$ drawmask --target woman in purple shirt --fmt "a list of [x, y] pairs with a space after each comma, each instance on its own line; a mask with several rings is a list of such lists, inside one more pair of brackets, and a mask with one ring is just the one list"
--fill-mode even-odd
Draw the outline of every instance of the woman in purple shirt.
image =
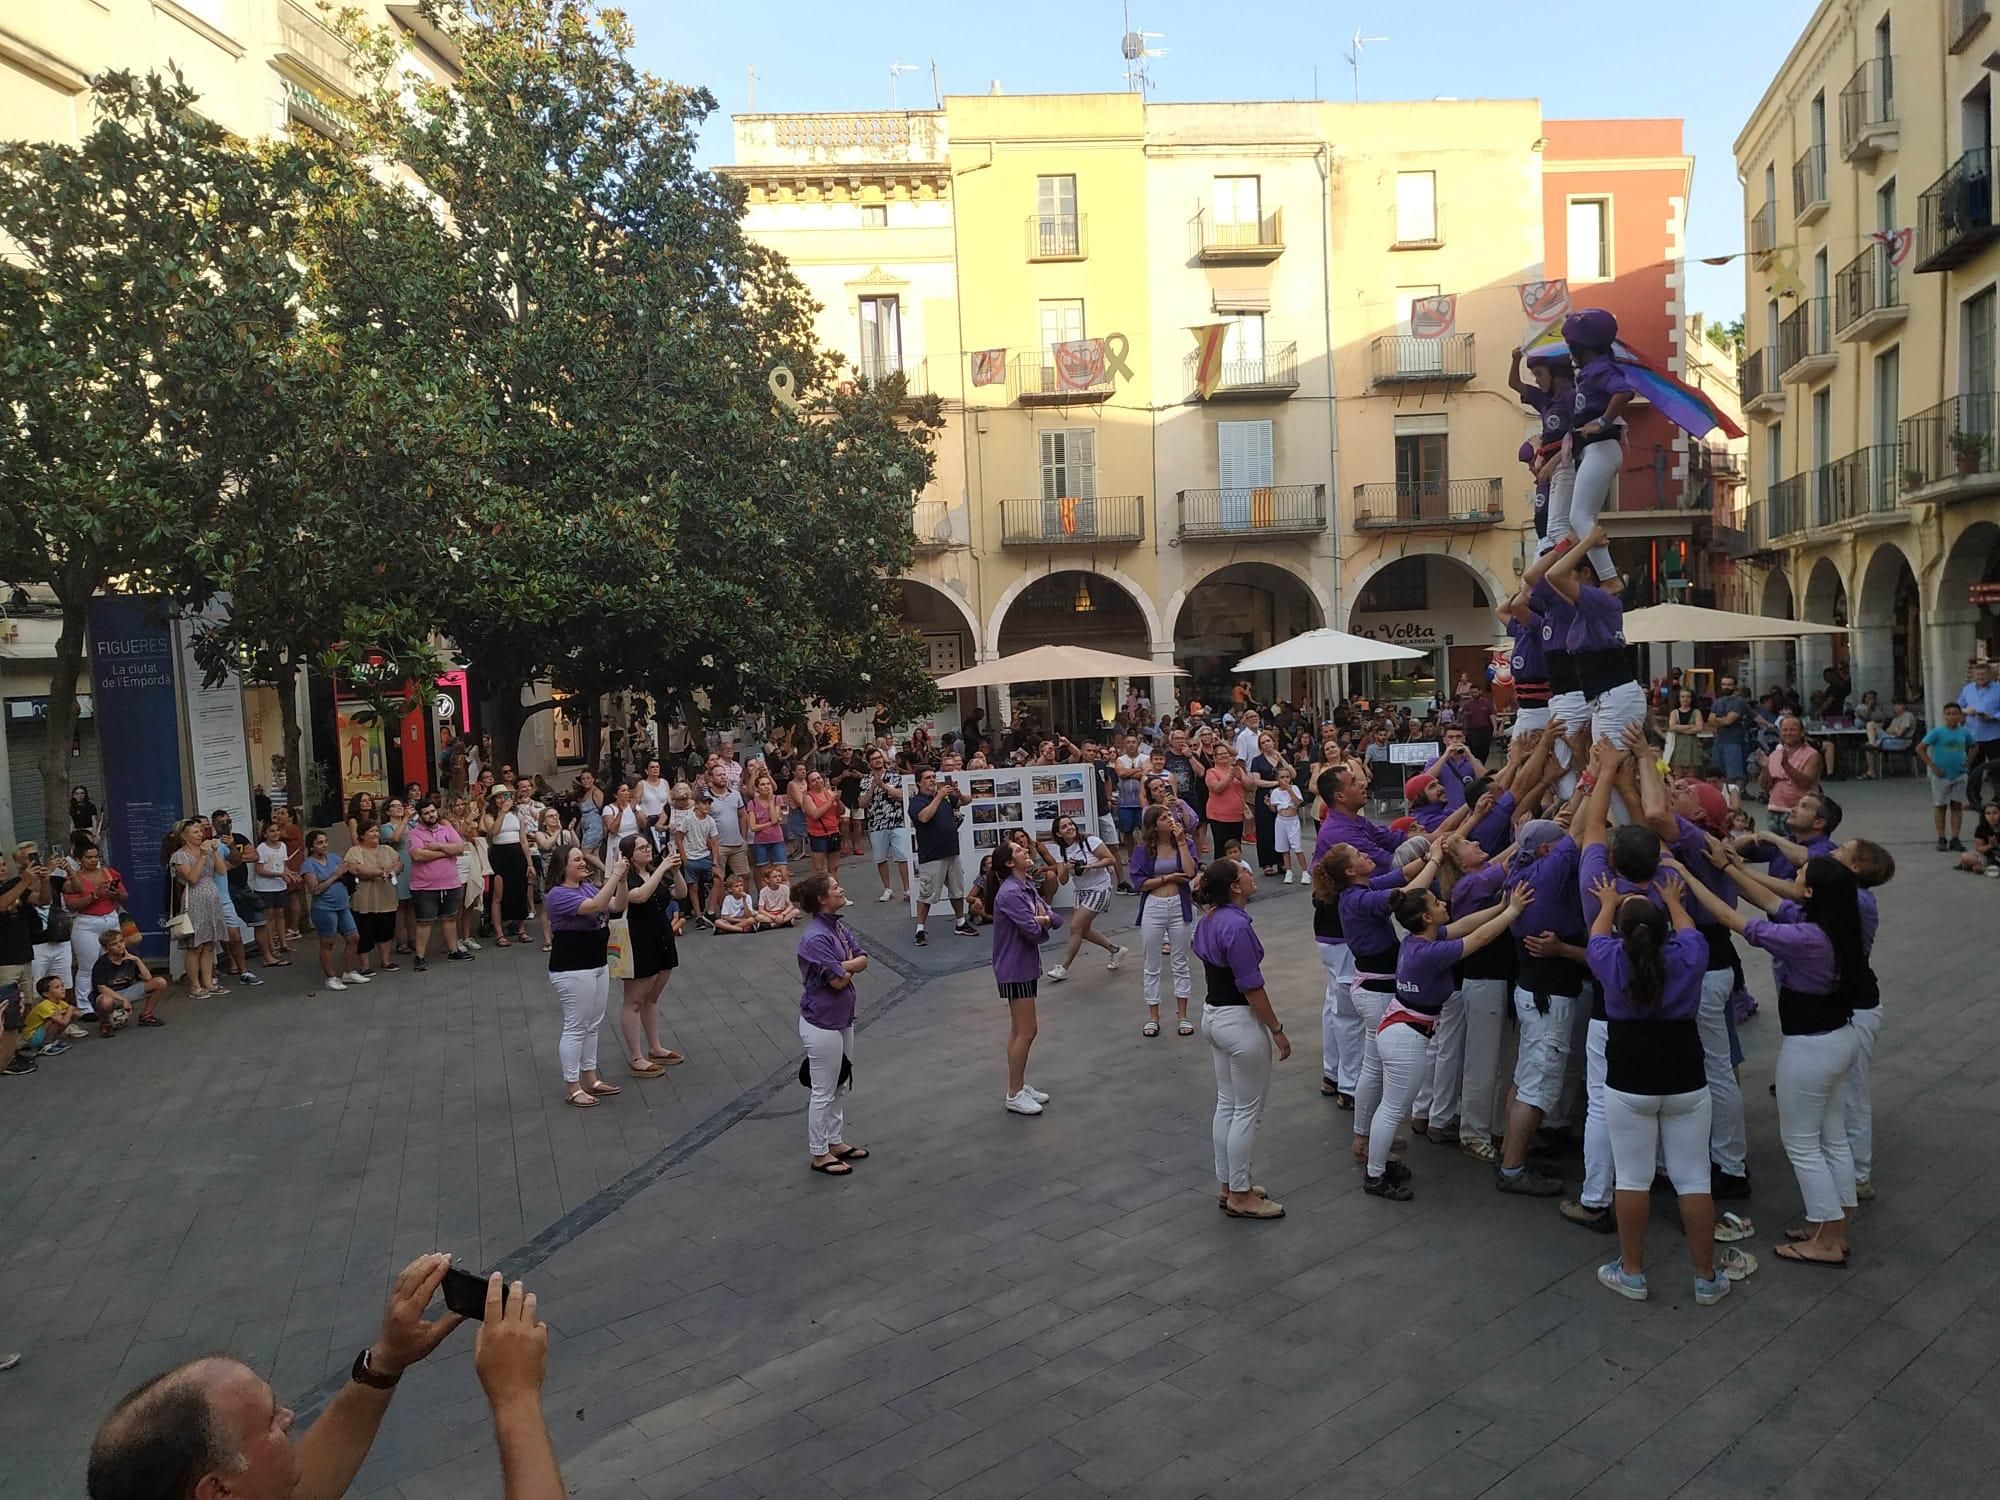
[[1524, 404], [1537, 413], [1540, 430], [1537, 439], [1523, 445], [1522, 456], [1536, 476], [1535, 524], [1537, 537], [1547, 536], [1550, 510], [1558, 497], [1566, 514], [1570, 507], [1576, 474], [1565, 444], [1574, 408], [1574, 366], [1568, 354], [1540, 350], [1525, 359], [1534, 381], [1533, 387], [1521, 382], [1522, 349], [1514, 349], [1508, 383]]
[[1038, 948], [1057, 921], [1035, 884], [1033, 851], [1026, 843], [1005, 842], [995, 850], [983, 897], [993, 922], [992, 970], [1001, 998], [1009, 1004], [1010, 1032], [1007, 1046], [1008, 1082], [1005, 1104], [1010, 1113], [1039, 1115], [1050, 1096], [1026, 1083], [1026, 1067], [1038, 1031], [1036, 998], [1041, 967]]
[[1581, 547], [1572, 547], [1552, 563], [1539, 558], [1529, 573], [1541, 570], [1544, 583], [1569, 605], [1572, 612], [1563, 644], [1588, 712], [1593, 739], [1621, 744], [1627, 727], [1645, 723], [1648, 707], [1645, 689], [1636, 679], [1632, 653], [1623, 632], [1624, 608], [1615, 579], [1609, 590], [1584, 577], [1579, 564], [1591, 542], [1604, 538], [1602, 527], [1593, 526]]
[[[1856, 998], [1874, 992], [1874, 978], [1863, 949], [1857, 888], [1853, 872], [1830, 856], [1810, 859], [1804, 872], [1806, 890], [1799, 921], [1746, 919], [1697, 882], [1689, 882], [1692, 892], [1714, 920], [1771, 953], [1779, 991], [1781, 1041], [1776, 1082], [1782, 1143], [1796, 1174], [1805, 1206], [1806, 1228], [1775, 1251], [1781, 1259], [1818, 1265], [1843, 1266], [1848, 1262], [1847, 1216], [1857, 1204], [1853, 1160], [1845, 1123], [1846, 1084], [1861, 1043], [1850, 1017]], [[1783, 916], [1785, 903], [1751, 881], [1740, 885], [1742, 898]]]
[[601, 1096], [618, 1095], [621, 1087], [601, 1080], [597, 1068], [597, 1040], [609, 998], [608, 917], [623, 913], [627, 904], [626, 862], [615, 857], [606, 870], [602, 889], [585, 881], [590, 866], [580, 846], [568, 847], [545, 898], [544, 911], [550, 930], [549, 974], [561, 1006], [562, 1021], [559, 1054], [568, 1104], [581, 1108], [594, 1107]]
[[1507, 932], [1533, 895], [1525, 884], [1515, 884], [1504, 903], [1453, 922], [1444, 901], [1414, 883], [1388, 896], [1394, 917], [1410, 936], [1402, 943], [1396, 962], [1393, 997], [1385, 1009], [1376, 1040], [1381, 1081], [1380, 1102], [1374, 1110], [1367, 1139], [1366, 1194], [1403, 1202], [1413, 1197], [1408, 1169], [1389, 1160], [1396, 1130], [1408, 1115], [1419, 1088], [1429, 1075], [1431, 1042], [1443, 1007], [1457, 987], [1454, 968], [1469, 953], [1477, 952]]
[[1193, 842], [1194, 828], [1184, 823], [1172, 806], [1156, 805], [1146, 809], [1129, 867], [1130, 882], [1139, 893], [1138, 924], [1143, 961], [1143, 994], [1149, 1015], [1142, 1032], [1148, 1038], [1160, 1035], [1161, 974], [1168, 951], [1171, 955], [1174, 992], [1180, 1036], [1190, 1036], [1195, 1031], [1188, 1014], [1192, 983], [1188, 941], [1194, 913], [1189, 889], [1200, 868]]
[[805, 1048], [811, 1099], [806, 1122], [811, 1170], [835, 1177], [851, 1174], [851, 1162], [868, 1158], [866, 1147], [844, 1143], [844, 1108], [838, 1092], [844, 1071], [851, 1081], [851, 1059], [856, 1002], [852, 979], [869, 965], [860, 941], [839, 915], [847, 904], [846, 893], [832, 874], [813, 874], [792, 885], [791, 901], [807, 918], [796, 953], [802, 984], [799, 1031]]
[[1290, 1058], [1290, 1043], [1270, 1001], [1261, 969], [1264, 951], [1244, 905], [1257, 886], [1250, 865], [1233, 859], [1218, 859], [1202, 869], [1193, 896], [1208, 912], [1195, 934], [1194, 947], [1207, 976], [1202, 1028], [1211, 1050], [1218, 1092], [1211, 1133], [1215, 1170], [1220, 1189], [1219, 1207], [1231, 1217], [1261, 1219], [1282, 1218], [1285, 1210], [1254, 1183], [1251, 1165], [1256, 1128], [1270, 1082], [1274, 1047], [1279, 1061]]
[[[1606, 866], [1599, 868], [1587, 894], [1596, 905], [1587, 951], [1589, 967], [1603, 994], [1606, 1017], [1604, 1108], [1616, 1177], [1614, 1202], [1621, 1257], [1598, 1268], [1599, 1282], [1631, 1300], [1647, 1299], [1644, 1256], [1650, 1189], [1661, 1154], [1679, 1198], [1683, 1227], [1694, 1265], [1696, 1301], [1710, 1306], [1728, 1293], [1731, 1279], [1715, 1266], [1714, 1217], [1708, 1148], [1711, 1104], [1698, 1019], [1708, 946], [1686, 912], [1684, 883], [1671, 873], [1656, 883], [1664, 911], [1647, 892], [1622, 893]], [[1740, 1268], [1750, 1263], [1731, 1247]]]
[[[1552, 492], [1548, 536], [1554, 543], [1582, 535], [1594, 528], [1624, 461], [1622, 413], [1635, 394], [1612, 353], [1618, 330], [1616, 319], [1608, 310], [1593, 308], [1574, 311], [1564, 321], [1562, 333], [1576, 368], [1569, 442], [1575, 477], [1572, 497], [1566, 506]], [[1607, 581], [1617, 575], [1609, 550], [1601, 539], [1591, 546], [1590, 558], [1598, 579]]]

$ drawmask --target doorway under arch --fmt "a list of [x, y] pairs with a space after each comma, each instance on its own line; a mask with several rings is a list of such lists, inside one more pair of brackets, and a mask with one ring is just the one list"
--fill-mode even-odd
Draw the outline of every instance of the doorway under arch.
[[[996, 638], [1002, 656], [1048, 644], [1074, 644], [1145, 660], [1152, 654], [1147, 615], [1139, 602], [1121, 583], [1087, 570], [1063, 570], [1033, 580], [1006, 605]], [[1042, 729], [1059, 729], [1072, 735], [1096, 731], [1114, 716], [1119, 705], [1117, 682], [1107, 678], [1010, 685], [1012, 710], [1017, 717], [1024, 712]]]
[[1855, 619], [1853, 679], [1856, 697], [1872, 689], [1885, 707], [1898, 698], [1908, 701], [1924, 682], [1920, 593], [1913, 568], [1901, 547], [1892, 542], [1883, 542], [1870, 557], [1859, 583]]
[[[1843, 675], [1852, 677], [1849, 668], [1850, 643], [1846, 634], [1803, 636], [1798, 644], [1799, 675], [1794, 685], [1803, 704], [1810, 709], [1813, 694], [1827, 689], [1827, 669], [1839, 667]], [[1802, 620], [1822, 624], [1845, 626], [1851, 622], [1849, 594], [1836, 563], [1822, 557], [1811, 566], [1803, 596]]]
[[[1286, 569], [1270, 563], [1250, 561], [1228, 564], [1210, 573], [1188, 591], [1172, 623], [1175, 663], [1189, 672], [1181, 690], [1203, 702], [1228, 703], [1238, 660], [1326, 624], [1322, 608], [1304, 582]], [[1318, 668], [1251, 674], [1252, 697], [1258, 703], [1314, 701], [1324, 696]]]
[[2000, 584], [2000, 526], [1981, 521], [1967, 528], [1952, 544], [1940, 573], [1939, 588], [1928, 615], [1934, 632], [1925, 717], [1932, 723], [1940, 721], [1942, 703], [1955, 698], [1969, 676], [1969, 662], [1982, 653], [1990, 659], [2000, 657], [2000, 606], [1973, 602], [1973, 590], [1979, 584]]
[[1436, 552], [1412, 552], [1364, 575], [1346, 626], [1352, 633], [1425, 652], [1424, 659], [1365, 664], [1349, 669], [1351, 694], [1376, 700], [1409, 704], [1414, 711], [1450, 695], [1460, 678], [1483, 683], [1493, 644], [1501, 633], [1494, 615], [1493, 587], [1479, 570], [1455, 555]]
[[[917, 635], [925, 650], [929, 675], [934, 679], [977, 664], [977, 621], [964, 601], [947, 587], [922, 579], [905, 576], [897, 580], [902, 595], [900, 618], [906, 629]], [[933, 718], [934, 734], [961, 729], [977, 701], [977, 690], [962, 690], [947, 695], [947, 703]]]
[[[1772, 687], [1783, 687], [1797, 680], [1797, 640], [1781, 638], [1750, 643], [1750, 679], [1740, 685], [1748, 696], [1760, 697]], [[1764, 580], [1756, 611], [1767, 618], [1796, 619], [1795, 601], [1789, 578], [1781, 568], [1771, 568]]]

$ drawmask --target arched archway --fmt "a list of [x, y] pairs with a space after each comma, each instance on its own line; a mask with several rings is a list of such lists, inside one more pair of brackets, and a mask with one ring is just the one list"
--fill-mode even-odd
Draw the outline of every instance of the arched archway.
[[1924, 682], [1920, 596], [1914, 570], [1902, 548], [1893, 542], [1882, 542], [1871, 555], [1861, 575], [1856, 601], [1853, 667], [1854, 686], [1857, 702], [1861, 694], [1872, 689], [1885, 707], [1898, 698], [1908, 699]]
[[[901, 621], [924, 645], [930, 675], [935, 678], [975, 665], [978, 659], [979, 625], [969, 605], [956, 591], [936, 581], [905, 574], [898, 579], [902, 595]], [[964, 690], [947, 695], [947, 705], [934, 717], [938, 732], [960, 729], [977, 701], [977, 690]]]
[[[1811, 565], [1803, 595], [1801, 619], [1815, 623], [1846, 626], [1851, 621], [1848, 592], [1837, 565], [1829, 558], [1822, 557]], [[1798, 654], [1799, 672], [1795, 686], [1802, 702], [1809, 708], [1813, 694], [1827, 688], [1826, 669], [1837, 667], [1848, 668], [1849, 643], [1846, 635], [1815, 635], [1800, 638]]]
[[1426, 652], [1426, 659], [1364, 665], [1349, 670], [1355, 691], [1377, 699], [1418, 704], [1451, 693], [1461, 675], [1475, 683], [1482, 681], [1499, 628], [1492, 611], [1502, 586], [1484, 567], [1470, 559], [1442, 552], [1414, 552], [1380, 561], [1360, 573], [1347, 626], [1350, 632]]
[[[1190, 674], [1182, 688], [1204, 702], [1227, 702], [1236, 676], [1233, 664], [1247, 656], [1327, 623], [1322, 601], [1293, 570], [1267, 562], [1251, 561], [1219, 565], [1169, 603], [1168, 618], [1173, 622], [1174, 660]], [[1252, 691], [1256, 702], [1269, 703], [1281, 698], [1297, 703], [1324, 696], [1316, 688], [1317, 670], [1303, 669], [1294, 672], [1253, 674]]]
[[1974, 601], [1974, 589], [1980, 584], [2000, 584], [2000, 526], [1981, 521], [1969, 527], [1955, 539], [1940, 570], [1938, 588], [1928, 611], [1929, 631], [1926, 718], [1931, 723], [1939, 722], [1942, 704], [1954, 698], [1967, 679], [1969, 662], [1984, 648], [1988, 657], [2000, 656], [2000, 606]]
[[1107, 580], [1118, 587], [1138, 608], [1144, 621], [1147, 646], [1134, 654], [1149, 655], [1154, 647], [1163, 651], [1170, 648], [1171, 639], [1147, 591], [1135, 580], [1120, 570], [1094, 561], [1085, 568], [1058, 559], [1024, 573], [1005, 589], [994, 605], [985, 630], [988, 654], [1004, 654], [1001, 642], [1003, 626], [1017, 600], [1027, 591], [1058, 574], [1079, 572]]
[[[1144, 660], [1152, 656], [1152, 633], [1157, 619], [1143, 591], [1109, 577], [1103, 570], [1058, 569], [1033, 578], [1008, 590], [995, 617], [993, 633], [995, 653], [1003, 657], [1044, 644], [1075, 644]], [[1010, 685], [1009, 716], [1024, 714], [1043, 729], [1059, 729], [1073, 735], [1094, 731], [1116, 712], [1119, 686], [1113, 679], [1081, 679], [1075, 681]]]
[[[1797, 680], [1796, 640], [1783, 638], [1751, 643], [1751, 681], [1741, 684], [1748, 695], [1759, 697], [1773, 687], [1783, 687]], [[1766, 617], [1790, 620], [1796, 618], [1796, 607], [1790, 580], [1782, 568], [1769, 569], [1763, 582], [1757, 610]]]

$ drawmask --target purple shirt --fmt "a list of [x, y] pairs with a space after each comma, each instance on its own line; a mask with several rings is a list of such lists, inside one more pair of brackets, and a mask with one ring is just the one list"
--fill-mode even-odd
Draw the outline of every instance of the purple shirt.
[[1494, 861], [1477, 870], [1459, 877], [1453, 886], [1447, 904], [1451, 917], [1455, 920], [1489, 909], [1497, 903], [1507, 882], [1509, 872], [1505, 866]]
[[1485, 768], [1466, 758], [1442, 755], [1427, 768], [1429, 773], [1436, 777], [1444, 792], [1444, 804], [1447, 814], [1456, 810], [1464, 805], [1467, 787], [1479, 779]]
[[1547, 681], [1547, 668], [1543, 648], [1543, 634], [1544, 616], [1530, 608], [1526, 624], [1510, 618], [1507, 622], [1507, 632], [1515, 644], [1510, 666], [1516, 683], [1537, 683]]
[[[1622, 368], [1608, 353], [1594, 358], [1577, 370], [1572, 403], [1571, 431], [1603, 416], [1614, 395], [1634, 390]], [[1618, 423], [1603, 436], [1614, 436], [1623, 429]], [[1592, 440], [1584, 437], [1585, 444]]]
[[1040, 974], [1039, 947], [1047, 931], [1038, 920], [1038, 914], [1049, 910], [1037, 892], [1017, 875], [1010, 875], [1002, 884], [996, 896], [993, 913], [993, 940], [991, 966], [996, 982], [1003, 985], [1035, 980]]
[[[1399, 945], [1396, 932], [1389, 915], [1390, 892], [1396, 887], [1382, 887], [1349, 885], [1340, 892], [1338, 905], [1342, 928], [1357, 962], [1394, 953]], [[1386, 966], [1369, 972], [1388, 973], [1390, 969]]]
[[1465, 834], [1491, 858], [1505, 848], [1511, 833], [1511, 819], [1518, 803], [1511, 791], [1502, 791], [1488, 813], [1472, 822]]
[[1426, 834], [1432, 834], [1452, 813], [1454, 809], [1445, 802], [1434, 802], [1424, 801], [1411, 807], [1410, 816]]
[[577, 886], [557, 885], [547, 892], [543, 901], [552, 931], [589, 931], [607, 926], [607, 914], [602, 911], [590, 914], [582, 913], [578, 908], [598, 895], [598, 887], [586, 881]]
[[1403, 943], [1397, 961], [1395, 983], [1396, 1003], [1403, 1009], [1431, 1017], [1437, 1016], [1457, 986], [1453, 968], [1463, 956], [1465, 944], [1460, 940], [1411, 937]]
[[1558, 382], [1547, 392], [1532, 386], [1519, 394], [1522, 404], [1537, 412], [1540, 419], [1540, 432], [1536, 446], [1545, 449], [1552, 444], [1559, 443], [1568, 432], [1574, 401], [1573, 389], [1568, 382]]
[[1702, 981], [1707, 961], [1707, 944], [1698, 932], [1691, 929], [1672, 931], [1662, 951], [1666, 978], [1657, 1009], [1641, 1010], [1628, 1003], [1626, 994], [1630, 974], [1620, 936], [1613, 935], [1592, 936], [1588, 945], [1588, 967], [1601, 988], [1607, 1018], [1614, 1021], [1671, 1021], [1692, 1019], [1698, 1014]]
[[842, 963], [847, 959], [862, 956], [865, 951], [851, 929], [837, 914], [819, 913], [808, 919], [796, 952], [803, 988], [800, 1003], [801, 1017], [808, 1023], [825, 1030], [841, 1030], [853, 1024], [856, 1005], [855, 989], [851, 982], [835, 989], [831, 982], [848, 977]]
[[1580, 910], [1587, 930], [1594, 924], [1600, 909], [1600, 902], [1591, 890], [1600, 877], [1611, 877], [1620, 897], [1642, 893], [1664, 911], [1665, 907], [1660, 895], [1657, 876], [1653, 882], [1642, 883], [1634, 882], [1614, 874], [1607, 847], [1604, 843], [1596, 843], [1581, 849], [1578, 865], [1578, 889]]
[[[1265, 952], [1246, 909], [1231, 902], [1213, 909], [1197, 926], [1192, 945], [1195, 955], [1211, 973], [1209, 1003], [1238, 1004], [1237, 998], [1265, 985], [1260, 966]], [[1226, 971], [1236, 996], [1231, 996], [1216, 971]]]
[[1365, 817], [1330, 807], [1322, 821], [1317, 835], [1313, 858], [1314, 865], [1336, 844], [1345, 842], [1377, 859], [1392, 859], [1403, 841], [1399, 836]]
[[1626, 644], [1623, 632], [1624, 610], [1621, 598], [1585, 581], [1581, 586], [1567, 637], [1567, 649], [1572, 653], [1623, 648]]
[[[1709, 857], [1706, 832], [1697, 825], [1676, 814], [1676, 836], [1668, 847], [1693, 877], [1699, 880], [1725, 904], [1733, 907], [1738, 901], [1737, 884], [1724, 868], [1718, 868]], [[1707, 917], [1704, 910], [1697, 919], [1700, 924]]]
[[1832, 993], [1837, 984], [1837, 964], [1830, 941], [1818, 925], [1805, 920], [1789, 920], [1784, 917], [1784, 906], [1795, 904], [1782, 902], [1777, 920], [1756, 919], [1747, 922], [1745, 935], [1750, 943], [1771, 953], [1775, 980], [1782, 987], [1813, 994]]
[[1519, 940], [1550, 930], [1567, 941], [1580, 942], [1589, 928], [1584, 921], [1577, 876], [1581, 856], [1572, 838], [1564, 836], [1539, 857], [1531, 858], [1524, 851], [1516, 855], [1514, 876], [1529, 883], [1535, 894], [1511, 929]]
[[[1864, 954], [1871, 955], [1879, 924], [1879, 908], [1871, 890], [1859, 890], [1857, 894], [1859, 909], [1860, 929]], [[1804, 924], [1810, 922], [1802, 905], [1794, 900], [1781, 901], [1772, 921], [1784, 924]]]
[[[1797, 878], [1803, 867], [1792, 863], [1790, 859], [1771, 845], [1761, 841], [1744, 850], [1744, 857], [1752, 862], [1765, 861], [1769, 872], [1774, 879], [1789, 881]], [[1816, 835], [1802, 841], [1809, 857], [1831, 857], [1836, 851], [1837, 845], [1825, 835]]]
[[[1143, 888], [1145, 881], [1182, 870], [1179, 851], [1156, 862], [1150, 842], [1142, 840], [1134, 849], [1130, 858], [1128, 877], [1131, 885], [1141, 891], [1136, 922], [1143, 923], [1147, 901], [1165, 899], [1160, 893], [1148, 893]], [[1193, 921], [1193, 908], [1189, 884], [1183, 883], [1176, 887], [1182, 918], [1188, 921]], [[1197, 866], [1184, 871], [1191, 876], [1199, 872]]]

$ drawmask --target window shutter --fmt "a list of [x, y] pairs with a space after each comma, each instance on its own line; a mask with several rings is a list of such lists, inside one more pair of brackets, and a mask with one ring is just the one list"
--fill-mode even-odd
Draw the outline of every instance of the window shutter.
[[1070, 485], [1070, 493], [1081, 498], [1095, 498], [1097, 492], [1095, 481], [1094, 434], [1085, 428], [1065, 432], [1068, 449]]
[[1432, 172], [1407, 172], [1397, 174], [1397, 242], [1405, 244], [1419, 244], [1436, 240], [1435, 177]]

